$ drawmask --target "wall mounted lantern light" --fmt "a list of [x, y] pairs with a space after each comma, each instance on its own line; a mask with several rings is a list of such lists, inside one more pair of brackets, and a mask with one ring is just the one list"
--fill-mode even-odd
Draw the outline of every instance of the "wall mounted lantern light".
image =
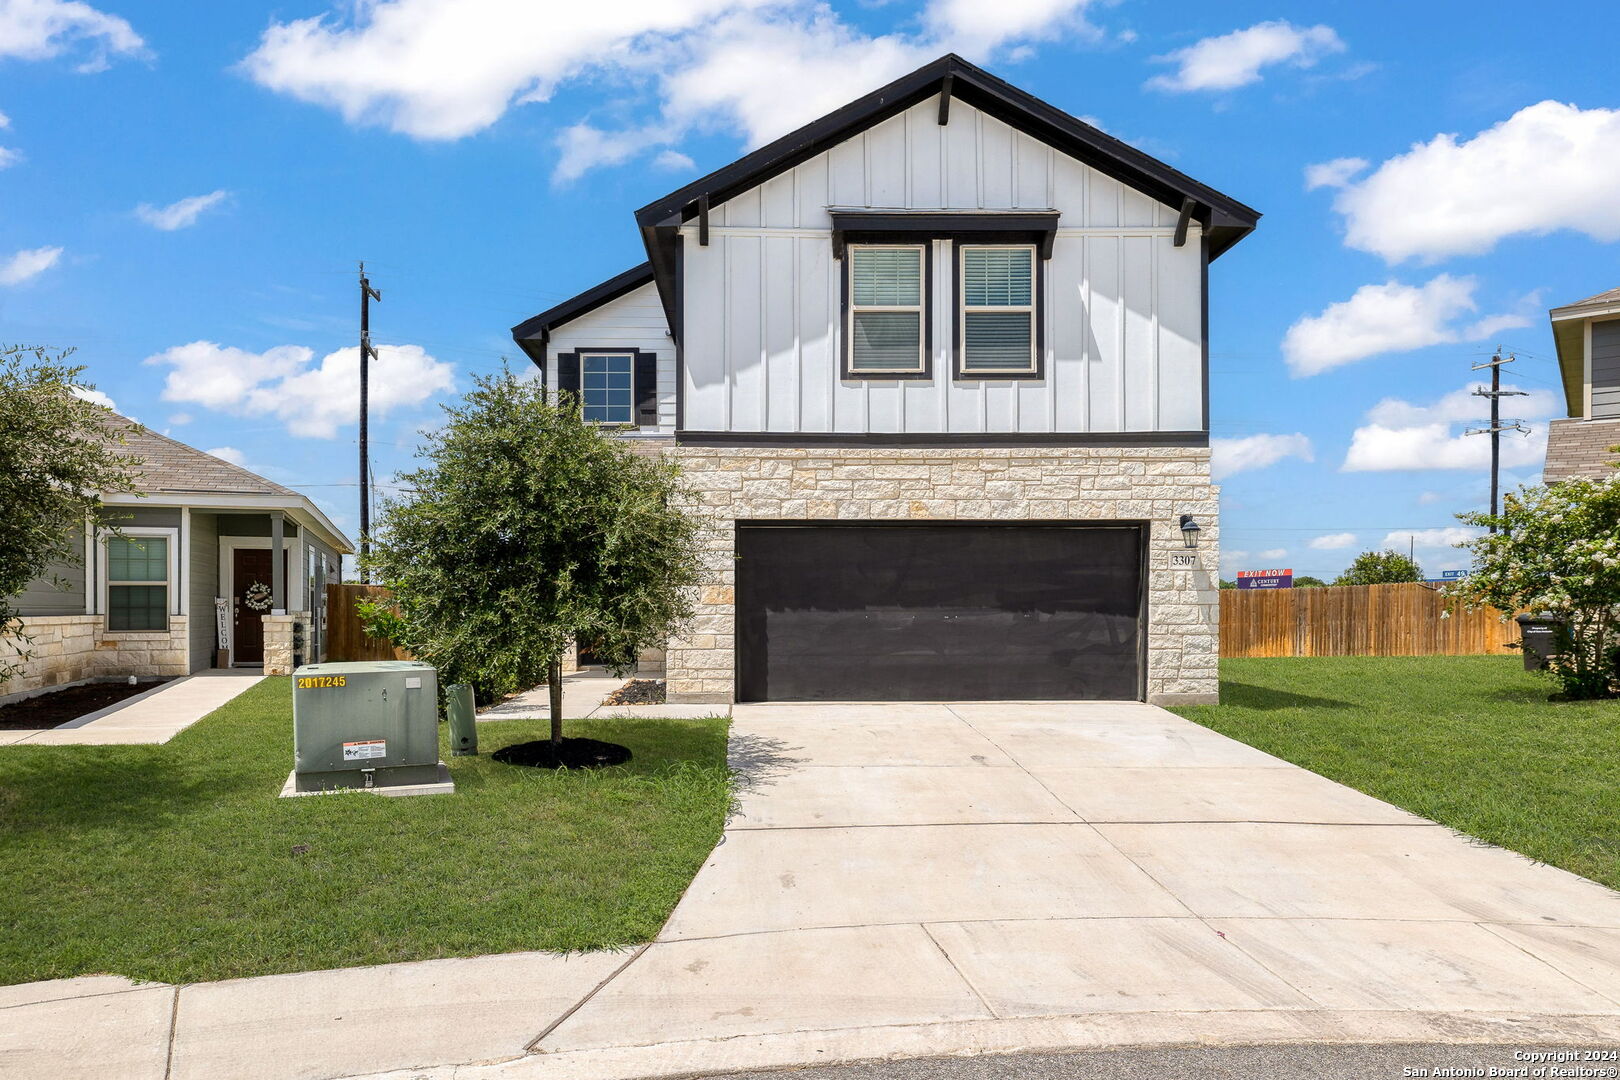
[[1182, 514], [1180, 518], [1180, 525], [1185, 547], [1191, 549], [1197, 547], [1197, 539], [1200, 527], [1190, 514]]

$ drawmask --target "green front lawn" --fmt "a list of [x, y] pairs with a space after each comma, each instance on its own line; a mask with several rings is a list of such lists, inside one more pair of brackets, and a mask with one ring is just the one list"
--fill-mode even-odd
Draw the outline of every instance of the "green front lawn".
[[1467, 834], [1620, 889], [1620, 702], [1550, 703], [1555, 683], [1523, 671], [1519, 657], [1472, 657], [1237, 659], [1222, 662], [1222, 705], [1176, 709], [1198, 723]]
[[547, 722], [516, 720], [480, 724], [481, 757], [450, 758], [456, 794], [394, 799], [366, 794], [277, 799], [292, 761], [289, 679], [267, 679], [162, 747], [0, 747], [0, 984], [105, 972], [163, 981], [191, 981], [518, 950], [571, 950], [620, 946], [652, 939], [720, 835], [730, 798], [725, 720], [570, 722], [567, 732], [628, 744], [636, 755], [629, 764], [597, 773], [557, 773], [500, 765], [487, 756], [498, 746], [544, 736]]

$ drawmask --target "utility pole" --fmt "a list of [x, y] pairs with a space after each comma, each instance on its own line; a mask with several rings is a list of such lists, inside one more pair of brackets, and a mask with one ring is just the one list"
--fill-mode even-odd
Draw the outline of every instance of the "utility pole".
[[361, 582], [369, 583], [370, 573], [365, 561], [369, 553], [370, 507], [370, 477], [368, 435], [368, 401], [369, 361], [377, 356], [369, 337], [369, 304], [371, 300], [381, 301], [381, 293], [370, 285], [362, 260], [359, 264], [360, 305], [359, 378], [359, 442]]
[[[1511, 355], [1504, 359], [1499, 346], [1491, 360], [1484, 364], [1473, 365], [1472, 370], [1491, 369], [1491, 385], [1489, 390], [1477, 389], [1472, 394], [1490, 399], [1490, 421], [1488, 427], [1468, 430], [1465, 434], [1490, 434], [1491, 445], [1490, 515], [1494, 518], [1498, 512], [1499, 488], [1500, 434], [1503, 430], [1515, 430], [1528, 435], [1529, 430], [1521, 420], [1514, 420], [1504, 426], [1500, 414], [1500, 398], [1507, 396], [1526, 396], [1526, 392], [1513, 390], [1501, 390], [1501, 369], [1503, 365], [1515, 361], [1517, 356]], [[1489, 532], [1496, 533], [1496, 526], [1492, 523]]]

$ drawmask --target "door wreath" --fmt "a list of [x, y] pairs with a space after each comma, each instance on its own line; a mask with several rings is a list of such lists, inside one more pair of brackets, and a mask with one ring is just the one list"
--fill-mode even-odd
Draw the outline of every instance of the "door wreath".
[[244, 594], [244, 603], [251, 610], [263, 613], [272, 609], [273, 595], [271, 587], [261, 582], [256, 581], [249, 584]]

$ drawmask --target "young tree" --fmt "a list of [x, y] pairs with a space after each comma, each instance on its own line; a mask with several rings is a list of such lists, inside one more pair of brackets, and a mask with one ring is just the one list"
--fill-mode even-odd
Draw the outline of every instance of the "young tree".
[[550, 687], [552, 747], [563, 752], [561, 662], [570, 641], [588, 642], [615, 672], [633, 667], [642, 648], [661, 643], [692, 613], [688, 589], [698, 581], [697, 524], [679, 509], [683, 494], [673, 464], [634, 454], [625, 443], [585, 420], [572, 395], [553, 400], [539, 384], [505, 373], [481, 379], [461, 403], [446, 407], [449, 423], [426, 438], [417, 456], [428, 464], [399, 478], [407, 495], [385, 504], [368, 565], [392, 589], [398, 615], [392, 629], [395, 642], [443, 672], [446, 682], [470, 682], [484, 701], [547, 681]]
[[1293, 587], [1300, 588], [1327, 587], [1327, 582], [1319, 578], [1308, 575], [1294, 577], [1293, 583]]
[[1406, 555], [1392, 550], [1380, 552], [1368, 551], [1358, 555], [1349, 567], [1332, 583], [1337, 586], [1421, 582], [1423, 578], [1420, 567]]
[[1453, 601], [1470, 607], [1490, 606], [1504, 612], [1526, 611], [1554, 616], [1564, 623], [1558, 650], [1550, 659], [1547, 671], [1560, 682], [1566, 698], [1578, 699], [1616, 696], [1616, 657], [1620, 649], [1620, 490], [1620, 476], [1596, 480], [1569, 480], [1550, 487], [1527, 487], [1505, 496], [1499, 516], [1477, 513], [1459, 515], [1466, 524], [1496, 528], [1496, 532], [1480, 536], [1469, 543], [1473, 559], [1470, 575], [1447, 588]]
[[54, 562], [74, 564], [82, 561], [82, 544], [69, 543], [71, 537], [82, 537], [86, 517], [97, 512], [102, 494], [131, 490], [134, 461], [117, 451], [131, 425], [116, 414], [84, 397], [94, 388], [81, 379], [84, 368], [66, 363], [71, 351], [54, 353], [42, 347], [0, 347], [0, 642], [8, 646], [0, 657], [0, 686], [16, 675], [31, 654], [29, 635], [12, 602], [28, 583], [46, 575]]

